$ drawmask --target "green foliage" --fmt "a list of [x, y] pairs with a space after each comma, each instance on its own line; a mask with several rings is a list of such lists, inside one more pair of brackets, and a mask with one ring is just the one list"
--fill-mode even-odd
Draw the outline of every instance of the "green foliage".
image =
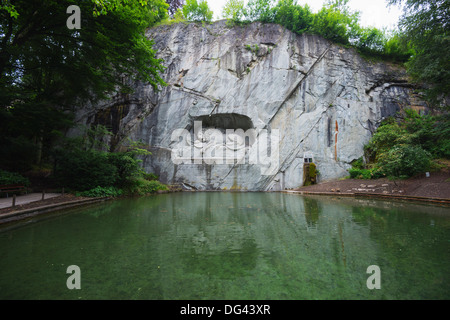
[[181, 8], [179, 8], [175, 13], [173, 16], [174, 17], [167, 18], [155, 24], [155, 27], [162, 25], [170, 25], [179, 23], [184, 22], [186, 22], [183, 12]]
[[222, 12], [223, 17], [235, 21], [240, 21], [244, 14], [244, 0], [227, 0], [227, 1], [224, 6]]
[[317, 180], [317, 174], [316, 165], [313, 163], [311, 163], [309, 167], [309, 173], [311, 180], [312, 183], [315, 184]]
[[37, 151], [37, 147], [35, 143], [28, 138], [21, 135], [16, 137], [6, 137], [0, 138], [1, 167], [5, 169], [16, 171], [23, 172], [30, 170], [35, 162]]
[[365, 148], [367, 154], [368, 154], [370, 161], [376, 162], [378, 160], [378, 156], [392, 149], [395, 145], [407, 142], [408, 138], [407, 132], [404, 128], [400, 127], [398, 123], [394, 119], [390, 118], [379, 127], [368, 144]]
[[54, 149], [53, 156], [56, 162], [55, 169], [55, 175], [60, 185], [74, 190], [81, 191], [89, 190], [98, 187], [108, 187], [115, 186], [119, 188], [125, 188], [133, 184], [136, 179], [141, 178], [144, 174], [139, 157], [152, 155], [140, 142], [129, 141], [128, 149], [124, 152], [106, 152], [95, 148], [91, 148], [89, 142], [86, 146], [86, 140], [81, 138], [76, 139], [68, 139], [59, 147]]
[[419, 146], [426, 151], [430, 153], [433, 158], [450, 158], [450, 153], [448, 147], [450, 143], [450, 117], [448, 114], [439, 116], [419, 115], [416, 111], [412, 110], [405, 110], [405, 115], [402, 122], [397, 122], [391, 118], [385, 121], [378, 129], [366, 147], [366, 151], [371, 161], [376, 162], [380, 156], [392, 149], [395, 145], [406, 144], [415, 145]]
[[349, 170], [350, 176], [353, 179], [370, 179], [370, 174], [369, 170], [359, 169], [353, 169], [353, 168]]
[[199, 21], [207, 22], [211, 22], [213, 15], [213, 11], [210, 9], [206, 0], [200, 0], [199, 2], [196, 0], [186, 0], [186, 4], [183, 7], [183, 14], [186, 19], [190, 21], [194, 21], [201, 22]]
[[101, 187], [109, 187], [114, 185], [117, 179], [118, 174], [117, 169], [114, 165], [109, 162], [109, 158], [107, 153], [93, 150], [87, 150], [73, 149], [59, 152], [57, 155], [56, 161], [55, 176], [60, 185], [69, 189], [80, 191], [90, 190], [98, 186]]
[[272, 11], [273, 22], [281, 25], [292, 31], [296, 32], [300, 34], [307, 31], [310, 31], [313, 20], [313, 16], [312, 13], [307, 5], [304, 7], [298, 5], [292, 0], [280, 0], [277, 4]]
[[96, 125], [88, 128], [86, 128], [86, 130], [84, 134], [84, 137], [86, 145], [86, 149], [91, 150], [93, 149], [98, 150], [104, 150], [108, 148], [108, 144], [104, 142], [104, 138], [109, 137], [113, 135], [105, 126], [101, 125]]
[[250, 51], [255, 54], [257, 54], [258, 53], [260, 48], [258, 48], [260, 47], [256, 44], [252, 45], [246, 45], [245, 48], [249, 51]]
[[87, 197], [91, 197], [95, 198], [100, 197], [118, 197], [122, 195], [123, 191], [114, 187], [96, 187], [92, 189], [87, 191], [81, 192], [77, 192], [76, 195], [78, 196]]
[[352, 168], [355, 169], [364, 169], [365, 167], [363, 157], [360, 158], [352, 162]]
[[[20, 137], [27, 139], [35, 145], [35, 153], [30, 153], [28, 157], [34, 164], [40, 164], [41, 160], [48, 161], [49, 152], [58, 138], [73, 125], [73, 114], [76, 106], [109, 98], [114, 92], [127, 93], [131, 92], [131, 84], [135, 79], [151, 84], [156, 90], [165, 84], [160, 75], [164, 68], [152, 47], [153, 42], [145, 36], [146, 29], [166, 17], [168, 5], [162, 0], [142, 0], [136, 1], [114, 0], [88, 0], [77, 3], [81, 11], [81, 30], [71, 30], [67, 28], [67, 7], [75, 3], [68, 0], [20, 0], [1, 2], [0, 12], [0, 145], [8, 145], [7, 151], [14, 151], [16, 145], [10, 142]], [[12, 160], [15, 152], [1, 154], [8, 161]], [[124, 81], [123, 75], [127, 75], [130, 81]]]
[[319, 12], [313, 13], [308, 5], [299, 5], [296, 0], [278, 0], [275, 4], [275, 0], [250, 0], [243, 9], [241, 0], [229, 0], [223, 15], [232, 21], [234, 26], [239, 22], [247, 21], [251, 22], [256, 21], [279, 24], [290, 30], [299, 34], [310, 33], [319, 35], [334, 42], [347, 46], [353, 46], [365, 56], [378, 57], [396, 62], [406, 62], [410, 57], [412, 53], [401, 33], [394, 33], [390, 36], [385, 32], [375, 28], [364, 28], [359, 25], [360, 13], [351, 11], [348, 5], [349, 0], [336, 0], [326, 2]]
[[246, 7], [244, 9], [244, 15], [250, 22], [259, 21], [265, 23], [272, 22], [273, 20], [272, 5], [275, 0], [249, 0]]
[[404, 178], [413, 176], [419, 173], [422, 173], [430, 169], [431, 157], [429, 153], [424, 150], [419, 146], [411, 145], [397, 145], [380, 157], [379, 164], [380, 170], [382, 170], [387, 176], [397, 178]]
[[446, 114], [441, 116], [435, 117], [434, 127], [432, 130], [432, 134], [434, 143], [428, 143], [429, 147], [428, 149], [432, 154], [436, 158], [443, 158], [450, 159], [450, 114]]
[[24, 177], [18, 173], [14, 172], [4, 171], [6, 170], [0, 170], [0, 185], [17, 184], [28, 186], [30, 185], [30, 182], [28, 178]]
[[116, 169], [117, 175], [113, 185], [115, 185], [122, 188], [132, 184], [134, 180], [142, 175], [142, 170], [140, 166], [140, 161], [136, 159], [134, 155], [129, 152], [124, 153], [109, 153], [107, 156], [108, 163], [112, 164]]
[[348, 0], [344, 0], [340, 1], [336, 0], [328, 3], [315, 15], [312, 28], [312, 32], [332, 41], [345, 45], [350, 43], [350, 36], [355, 33], [354, 29], [358, 27], [359, 13], [351, 12], [347, 6]]
[[[378, 129], [367, 146], [365, 147], [366, 153], [370, 160], [375, 166], [377, 177], [380, 173], [393, 177], [410, 177], [430, 169], [432, 165], [431, 160], [438, 158], [450, 158], [450, 128], [449, 115], [434, 116], [426, 115], [419, 115], [415, 110], [405, 110], [404, 118], [398, 122], [391, 118], [384, 122]], [[354, 176], [358, 174], [357, 170], [361, 169], [354, 166], [354, 172], [349, 173]]]
[[420, 116], [416, 111], [412, 110], [405, 110], [406, 114], [402, 124], [406, 131], [409, 136], [406, 142], [412, 145], [417, 145], [430, 152], [439, 142], [435, 136], [435, 132], [434, 128], [435, 124], [435, 118], [431, 116]]
[[450, 96], [450, 60], [447, 55], [450, 50], [450, 29], [448, 23], [450, 16], [450, 2], [447, 0], [390, 0], [390, 4], [404, 4], [404, 13], [399, 24], [402, 32], [405, 34], [406, 38], [414, 50], [414, 54], [411, 59], [407, 64], [408, 70], [416, 82], [421, 83], [425, 83], [430, 86], [426, 91], [428, 99], [436, 105], [440, 105], [442, 97]]
[[407, 62], [414, 54], [414, 50], [412, 49], [405, 36], [399, 32], [395, 32], [390, 36], [386, 36], [384, 45], [384, 49], [383, 56], [387, 59], [396, 62]]
[[386, 44], [385, 34], [380, 30], [376, 28], [372, 27], [366, 28], [358, 28], [356, 32], [357, 32], [357, 38], [354, 44], [359, 51], [365, 54], [372, 54], [374, 53], [383, 54], [385, 50], [385, 42]]
[[159, 180], [159, 177], [156, 175], [152, 173], [148, 173], [144, 172], [142, 175], [142, 177], [146, 180], [151, 181], [155, 181]]
[[127, 189], [127, 193], [134, 195], [143, 196], [145, 195], [157, 193], [159, 191], [167, 191], [168, 187], [160, 182], [155, 180], [149, 181], [145, 179], [141, 178], [137, 179], [135, 179], [133, 184], [129, 185]]
[[163, 0], [141, 1], [83, 1], [77, 4], [82, 12], [82, 29], [78, 31], [69, 30], [66, 25], [67, 16], [66, 9], [73, 2], [66, 0], [48, 0], [44, 1], [32, 0], [13, 1], [18, 14], [18, 19], [5, 19], [5, 13], [1, 11], [2, 21], [0, 27], [2, 42], [0, 61], [1, 86], [7, 89], [0, 106], [7, 106], [19, 96], [22, 101], [39, 102], [47, 106], [63, 105], [68, 107], [81, 98], [92, 100], [106, 98], [109, 93], [116, 91], [117, 87], [129, 89], [119, 75], [123, 74], [136, 75], [136, 79], [145, 81], [156, 87], [164, 84], [158, 73], [164, 70], [152, 47], [152, 41], [145, 37], [145, 29], [167, 16], [167, 5]]
[[[90, 148], [90, 143], [86, 143], [86, 138], [65, 139], [61, 145], [53, 150], [53, 155], [55, 162], [54, 174], [56, 180], [61, 187], [65, 187], [72, 190], [97, 195], [105, 190], [124, 190], [125, 193], [140, 194], [151, 193], [152, 187], [155, 183], [147, 184], [147, 182], [154, 181], [158, 179], [156, 175], [144, 172], [141, 166], [142, 161], [139, 157], [151, 155], [143, 143], [129, 140], [127, 149], [122, 152], [107, 152], [94, 148]], [[161, 184], [161, 191], [165, 187]], [[113, 192], [110, 196], [114, 196]]]
[[384, 177], [385, 175], [377, 166], [371, 165], [369, 166], [364, 163], [364, 161], [363, 157], [360, 158], [352, 162], [352, 169], [349, 170], [350, 176], [350, 178], [355, 179], [367, 179], [365, 180], [374, 179], [378, 179]]
[[378, 179], [384, 177], [385, 175], [379, 168], [365, 169], [364, 169], [353, 168], [349, 170], [350, 176], [350, 178], [355, 179], [363, 179], [367, 180], [374, 179]]
[[14, 5], [13, 4], [12, 5], [10, 0], [2, 0], [2, 2], [0, 5], [0, 11], [4, 10], [7, 14], [5, 15], [8, 16], [12, 18], [17, 19], [18, 15], [19, 15]]
[[317, 179], [318, 171], [316, 166], [314, 163], [310, 163], [309, 166], [305, 167], [307, 168], [307, 171], [303, 173], [305, 174], [304, 178], [305, 180], [303, 184], [305, 186], [309, 186], [317, 183]]

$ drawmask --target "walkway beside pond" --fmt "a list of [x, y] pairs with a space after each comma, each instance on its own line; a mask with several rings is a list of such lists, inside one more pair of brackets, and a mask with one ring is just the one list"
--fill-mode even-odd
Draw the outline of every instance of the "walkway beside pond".
[[[6, 207], [0, 207], [0, 225], [21, 220], [32, 218], [36, 216], [76, 207], [92, 204], [108, 200], [108, 197], [92, 198], [82, 197], [78, 197], [74, 195], [68, 194], [63, 195], [59, 194], [46, 194], [44, 200], [42, 200], [42, 193], [31, 195], [27, 197], [21, 197], [22, 204], [17, 204], [13, 209], [10, 205]], [[39, 194], [39, 198], [35, 196]], [[16, 203], [19, 198], [17, 196]], [[6, 198], [9, 199], [12, 201], [12, 198]]]
[[[16, 206], [21, 205], [43, 200], [42, 199], [42, 193], [32, 193], [30, 194], [18, 196], [16, 198]], [[12, 206], [13, 199], [12, 195], [7, 198], [0, 198], [0, 209], [7, 208]], [[62, 194], [56, 193], [49, 193], [44, 195], [44, 199], [48, 199], [57, 197], [61, 195]]]

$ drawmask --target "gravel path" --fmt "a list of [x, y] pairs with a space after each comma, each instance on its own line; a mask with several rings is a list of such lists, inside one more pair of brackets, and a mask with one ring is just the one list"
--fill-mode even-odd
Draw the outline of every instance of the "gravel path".
[[402, 180], [392, 181], [387, 179], [369, 180], [348, 179], [328, 182], [306, 187], [302, 187], [295, 190], [300, 191], [330, 193], [328, 192], [345, 193], [364, 193], [403, 196], [423, 197], [445, 199], [450, 199], [450, 172], [447, 170], [430, 174], [430, 178], [423, 175], [406, 180]]

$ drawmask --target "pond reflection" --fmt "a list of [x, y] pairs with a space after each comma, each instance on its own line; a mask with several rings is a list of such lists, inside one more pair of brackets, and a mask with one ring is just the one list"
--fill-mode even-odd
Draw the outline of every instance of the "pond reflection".
[[[405, 203], [333, 197], [309, 197], [276, 193], [206, 193], [169, 194], [143, 198], [119, 200], [81, 209], [72, 210], [50, 219], [4, 227], [0, 231], [0, 299], [446, 299], [450, 298], [449, 285], [449, 245], [450, 227], [449, 208]], [[66, 268], [70, 265], [78, 265], [82, 273], [82, 290], [72, 291], [66, 288]], [[382, 273], [382, 290], [368, 290], [366, 268], [371, 265], [379, 265]]]

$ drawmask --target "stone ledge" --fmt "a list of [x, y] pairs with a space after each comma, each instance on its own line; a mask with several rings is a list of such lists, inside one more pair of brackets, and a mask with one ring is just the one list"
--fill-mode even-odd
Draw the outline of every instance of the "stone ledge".
[[103, 197], [101, 198], [97, 198], [71, 201], [49, 205], [44, 206], [35, 208], [26, 209], [0, 215], [0, 224], [17, 221], [43, 214], [61, 210], [66, 209], [72, 208], [104, 201], [112, 199], [108, 197]]
[[432, 198], [422, 197], [403, 195], [393, 195], [370, 193], [352, 193], [330, 192], [323, 192], [301, 191], [281, 191], [284, 193], [296, 194], [309, 195], [319, 195], [332, 196], [355, 197], [363, 197], [378, 198], [394, 200], [402, 200], [423, 202], [427, 202], [437, 204], [450, 205], [450, 199], [438, 198]]

